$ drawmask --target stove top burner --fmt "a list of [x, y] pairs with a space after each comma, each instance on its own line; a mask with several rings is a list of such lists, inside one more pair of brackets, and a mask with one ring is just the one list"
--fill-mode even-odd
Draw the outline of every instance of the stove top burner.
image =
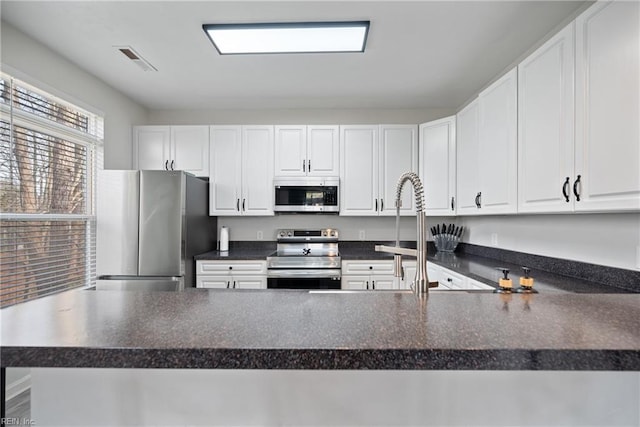
[[340, 268], [340, 260], [338, 245], [338, 231], [334, 229], [328, 229], [308, 230], [309, 229], [302, 230], [286, 229], [278, 230], [277, 251], [267, 258], [267, 263], [268, 269], [333, 269]]

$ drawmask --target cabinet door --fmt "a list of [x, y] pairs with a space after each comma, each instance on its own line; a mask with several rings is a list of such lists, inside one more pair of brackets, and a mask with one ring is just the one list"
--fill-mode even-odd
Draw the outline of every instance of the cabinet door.
[[478, 100], [474, 101], [458, 113], [456, 118], [457, 128], [457, 156], [456, 166], [457, 184], [457, 214], [477, 214], [478, 208], [476, 204], [476, 197], [480, 191], [480, 186], [478, 182], [478, 116], [479, 112], [478, 105]]
[[479, 96], [479, 147], [477, 160], [479, 169], [479, 180], [481, 187], [480, 208], [478, 213], [482, 214], [495, 213], [515, 213], [517, 209], [517, 69], [514, 68], [485, 90]]
[[209, 126], [171, 126], [171, 156], [169, 169], [174, 170], [182, 170], [201, 177], [209, 177]]
[[341, 283], [341, 289], [346, 290], [367, 290], [369, 286], [369, 276], [342, 276]]
[[419, 144], [420, 162], [420, 175], [425, 191], [425, 211], [428, 216], [450, 216], [455, 215], [456, 175], [456, 142], [455, 131], [456, 123], [455, 116], [445, 118], [420, 125], [420, 139]]
[[240, 205], [241, 171], [241, 138], [242, 132], [240, 126], [211, 126], [210, 131], [210, 211], [210, 215], [232, 216], [241, 214]]
[[311, 176], [338, 176], [340, 172], [339, 165], [339, 126], [319, 126], [315, 125], [307, 127], [307, 162], [306, 166], [307, 174]]
[[273, 215], [273, 200], [274, 140], [274, 126], [243, 126], [242, 149], [242, 200], [240, 204], [243, 215], [261, 216]]
[[[415, 278], [417, 269], [416, 262], [403, 262], [404, 274], [404, 278], [401, 284], [401, 289], [411, 289], [411, 285]], [[430, 280], [434, 280], [430, 277], [429, 278]]]
[[341, 192], [340, 197], [340, 215], [344, 216], [349, 215], [361, 216], [378, 215], [379, 208], [378, 193], [378, 126], [363, 126], [349, 125], [340, 127], [340, 150], [341, 154], [340, 169]]
[[370, 277], [370, 290], [391, 290], [396, 289], [395, 282], [396, 282], [394, 276], [380, 275], [374, 275]]
[[300, 125], [293, 125], [289, 126], [275, 126], [275, 176], [304, 176], [307, 171], [307, 131], [306, 126]]
[[640, 35], [639, 28], [640, 2], [621, 2], [598, 2], [577, 18], [576, 23], [576, 148], [575, 179], [581, 177], [575, 188], [580, 196], [575, 205], [576, 211], [627, 210], [640, 210], [640, 127], [637, 122], [640, 115]]
[[574, 210], [569, 181], [573, 178], [574, 151], [574, 24], [572, 23], [538, 49], [518, 66], [518, 212], [561, 212]]
[[199, 288], [222, 289], [230, 288], [232, 284], [232, 280], [231, 276], [205, 276], [197, 275], [196, 280], [196, 287]]
[[[395, 204], [397, 185], [400, 176], [407, 172], [418, 173], [418, 156], [417, 125], [380, 125], [379, 164], [379, 211], [381, 215], [396, 216]], [[401, 215], [415, 215], [416, 204], [413, 189], [410, 183], [405, 183], [401, 197], [402, 205], [400, 211]]]
[[237, 289], [267, 289], [267, 280], [266, 276], [233, 276], [232, 281], [232, 288]]
[[171, 160], [170, 145], [170, 126], [137, 126], [133, 128], [133, 168], [139, 170], [164, 170], [169, 168], [169, 164]]

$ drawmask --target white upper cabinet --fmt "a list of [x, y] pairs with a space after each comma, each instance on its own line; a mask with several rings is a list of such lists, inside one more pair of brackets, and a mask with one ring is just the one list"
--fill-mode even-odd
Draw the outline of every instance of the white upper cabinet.
[[241, 190], [242, 134], [242, 126], [211, 126], [210, 133], [210, 199], [210, 215], [232, 216], [241, 214], [240, 207]]
[[619, 1], [596, 3], [576, 19], [576, 147], [574, 184], [576, 196], [575, 211], [640, 210], [640, 108], [639, 103], [640, 95], [640, 3]]
[[243, 126], [242, 147], [242, 197], [241, 206], [242, 214], [256, 216], [274, 215], [273, 204], [274, 193], [273, 182], [274, 168], [273, 163], [274, 141], [274, 133], [273, 126], [257, 125], [255, 126]]
[[515, 213], [517, 209], [517, 69], [514, 68], [482, 92], [478, 96], [479, 108], [478, 157], [480, 192], [478, 212], [484, 214], [496, 214]]
[[456, 117], [456, 124], [457, 128], [456, 137], [457, 152], [456, 155], [456, 181], [457, 205], [456, 210], [458, 214], [476, 214], [479, 209], [478, 203], [480, 188], [478, 181], [479, 177], [478, 152], [478, 119], [479, 109], [478, 100], [476, 99], [459, 112]]
[[[340, 127], [340, 151], [341, 155], [340, 168], [341, 189], [340, 214], [356, 216], [383, 215], [395, 215], [395, 195], [398, 178], [405, 172], [417, 172], [417, 125], [348, 125]], [[413, 193], [409, 184], [403, 192], [401, 214], [406, 215], [415, 214], [415, 206]]]
[[339, 126], [323, 126], [288, 125], [275, 127], [275, 176], [339, 176]]
[[574, 24], [572, 23], [544, 44], [518, 66], [518, 212], [564, 212], [573, 210], [574, 200], [571, 187], [574, 177]]
[[205, 177], [209, 176], [209, 126], [135, 126], [133, 130], [133, 157], [134, 169], [145, 170], [183, 170], [198, 176]]
[[419, 142], [420, 172], [419, 174], [425, 189], [425, 202], [427, 215], [438, 216], [450, 216], [456, 214], [456, 134], [456, 116], [452, 116], [420, 125], [419, 130], [420, 135]]
[[340, 126], [340, 215], [378, 215], [379, 210], [378, 189], [378, 126], [362, 125]]
[[228, 216], [247, 215], [257, 216], [262, 215], [273, 215], [273, 155], [274, 149], [273, 126], [211, 126], [211, 166], [210, 189], [210, 215]]
[[515, 213], [517, 208], [517, 71], [515, 67], [479, 94], [478, 98], [457, 114], [457, 193], [458, 199], [457, 214], [500, 214]]
[[[414, 125], [379, 125], [379, 211], [381, 215], [396, 216], [395, 200], [398, 181], [401, 175], [407, 172], [418, 173], [418, 127]], [[416, 209], [414, 192], [411, 185], [408, 181], [402, 189], [400, 215], [415, 215]]]

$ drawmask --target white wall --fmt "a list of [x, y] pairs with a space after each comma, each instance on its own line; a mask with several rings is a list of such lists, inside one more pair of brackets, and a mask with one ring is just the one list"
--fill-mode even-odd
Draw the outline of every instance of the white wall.
[[465, 242], [486, 246], [492, 246], [492, 234], [497, 234], [497, 247], [528, 253], [573, 260], [633, 270], [640, 270], [640, 214], [634, 213], [535, 215], [464, 217], [458, 218], [460, 224], [464, 225], [469, 229], [464, 238]]
[[[345, 217], [334, 215], [291, 215], [285, 214], [272, 217], [218, 217], [218, 227], [227, 226], [230, 230], [230, 240], [257, 240], [257, 231], [262, 231], [264, 240], [275, 240], [277, 228], [335, 228], [339, 230], [341, 240], [360, 240], [360, 231], [364, 229], [366, 241], [395, 241], [395, 217]], [[416, 240], [416, 217], [401, 217], [400, 228], [400, 240]], [[436, 221], [443, 222], [443, 218], [429, 218], [426, 223], [435, 225]], [[448, 223], [452, 221], [444, 219]]]
[[40, 43], [3, 21], [1, 25], [1, 60], [3, 70], [12, 74], [18, 78], [86, 108], [103, 113], [105, 118], [104, 136], [105, 140], [104, 161], [105, 168], [114, 169], [130, 169], [132, 165], [131, 125], [145, 123], [147, 119], [147, 110], [110, 86], [70, 62]]

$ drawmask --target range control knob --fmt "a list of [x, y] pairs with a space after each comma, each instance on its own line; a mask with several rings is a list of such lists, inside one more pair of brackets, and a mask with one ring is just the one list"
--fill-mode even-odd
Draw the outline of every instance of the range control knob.
[[287, 232], [287, 237], [292, 237], [293, 235], [294, 234], [290, 231]]
[[330, 235], [330, 236], [335, 237], [337, 233], [336, 232], [335, 230], [331, 230]]
[[325, 237], [328, 235], [327, 230], [322, 230], [322, 236]]

